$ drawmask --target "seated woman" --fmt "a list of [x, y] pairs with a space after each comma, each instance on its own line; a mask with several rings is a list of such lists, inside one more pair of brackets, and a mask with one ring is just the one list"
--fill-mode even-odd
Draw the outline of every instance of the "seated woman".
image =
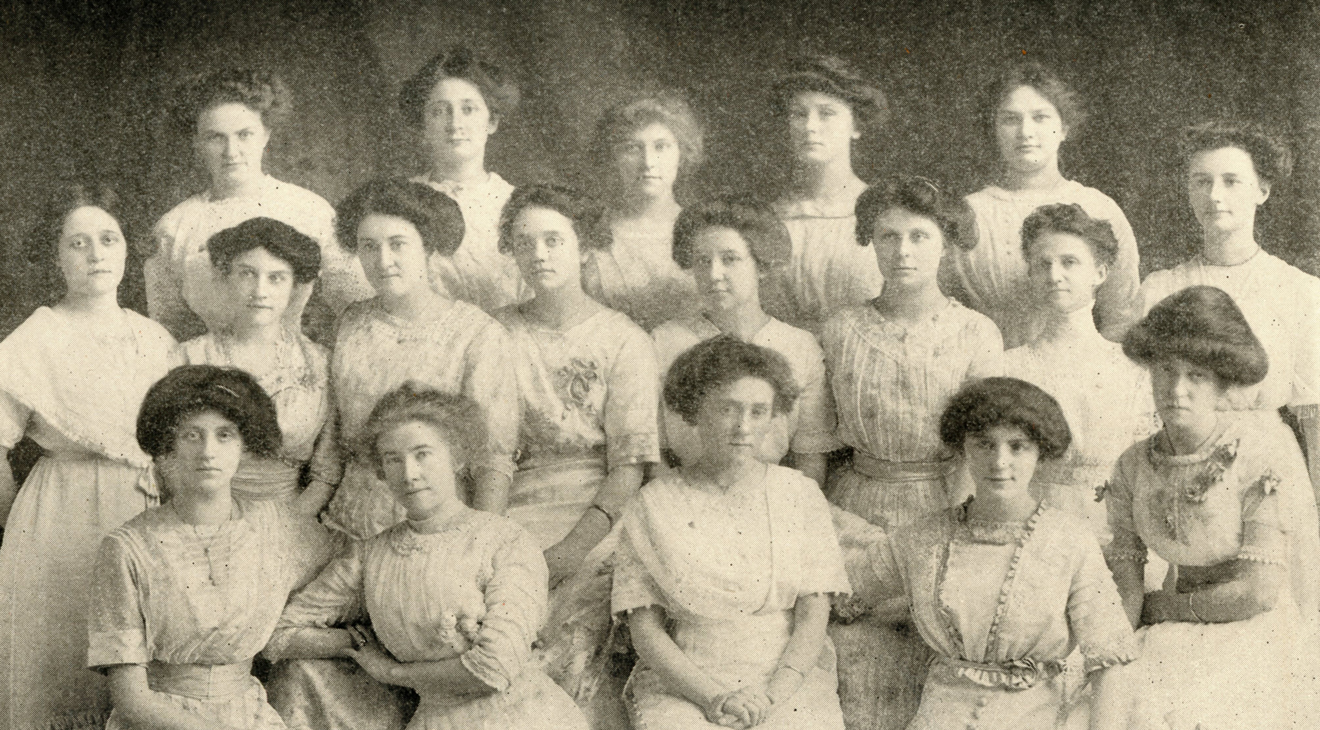
[[592, 251], [583, 267], [583, 288], [598, 301], [625, 314], [649, 333], [662, 322], [687, 313], [695, 313], [696, 288], [691, 275], [678, 267], [672, 254], [673, 227], [681, 209], [675, 198], [675, 183], [688, 180], [703, 160], [702, 131], [686, 101], [673, 92], [630, 98], [608, 109], [597, 124], [595, 146], [605, 194], [609, 195], [605, 225], [609, 226], [610, 246]]
[[286, 727], [268, 703], [262, 685], [251, 674], [252, 659], [270, 639], [293, 586], [316, 567], [296, 550], [304, 524], [290, 520], [274, 501], [235, 501], [229, 485], [245, 453], [272, 458], [279, 450], [281, 437], [274, 404], [254, 378], [240, 370], [207, 366], [183, 366], [172, 371], [148, 391], [137, 419], [137, 441], [153, 458], [170, 498], [112, 531], [103, 541], [93, 571], [87, 665], [108, 675], [113, 709], [106, 728], [231, 728], [237, 730], [273, 730]]
[[[1133, 668], [1133, 681], [1139, 688], [1132, 728], [1186, 730], [1201, 728], [1300, 728], [1317, 726], [1317, 668], [1314, 643], [1320, 572], [1320, 537], [1306, 469], [1292, 438], [1259, 428], [1257, 419], [1221, 407], [1234, 390], [1255, 385], [1264, 379], [1271, 361], [1231, 296], [1214, 287], [1192, 286], [1159, 302], [1126, 336], [1124, 353], [1150, 370], [1153, 396], [1164, 426], [1159, 433], [1130, 447], [1119, 459], [1105, 496], [1114, 537], [1106, 553], [1132, 625], [1139, 626], [1142, 658]], [[1144, 593], [1141, 571], [1150, 549], [1173, 565], [1163, 590]]]
[[[226, 327], [230, 313], [222, 282], [215, 274], [205, 246], [214, 233], [261, 215], [284, 222], [315, 240], [322, 251], [316, 301], [309, 314], [310, 335], [319, 341], [330, 342], [335, 319], [349, 303], [370, 297], [371, 290], [356, 259], [339, 248], [334, 235], [334, 210], [324, 198], [304, 188], [273, 178], [264, 171], [263, 163], [270, 139], [290, 117], [290, 91], [275, 74], [243, 69], [223, 69], [207, 74], [181, 90], [174, 109], [173, 122], [177, 135], [189, 139], [206, 176], [208, 189], [178, 204], [158, 220], [153, 233], [158, 250], [144, 265], [148, 312], [181, 342]], [[312, 287], [299, 288], [285, 312], [286, 323], [295, 330], [301, 329], [304, 308], [312, 294]]]
[[788, 363], [773, 351], [721, 335], [693, 347], [674, 361], [664, 387], [665, 404], [701, 433], [702, 455], [645, 486], [626, 512], [615, 561], [612, 609], [625, 615], [640, 660], [625, 691], [635, 727], [670, 730], [723, 727], [841, 730], [844, 726], [836, 689], [835, 654], [825, 634], [830, 595], [850, 592], [827, 504], [815, 482], [796, 471], [759, 461], [756, 448], [777, 417], [791, 409], [797, 392]]
[[[370, 539], [355, 542], [291, 600], [265, 652], [271, 659], [340, 657], [350, 659], [381, 684], [413, 688], [421, 700], [407, 727], [417, 730], [586, 730], [585, 719], [569, 697], [531, 662], [531, 646], [546, 612], [547, 568], [539, 546], [521, 527], [507, 518], [471, 509], [460, 499], [458, 472], [485, 443], [480, 407], [465, 396], [445, 394], [410, 381], [382, 398], [364, 425], [361, 446], [406, 513], [406, 521]], [[330, 703], [354, 698], [319, 697], [315, 701]]]
[[[701, 297], [702, 314], [674, 319], [656, 328], [653, 333], [662, 380], [673, 360], [693, 345], [723, 333], [779, 353], [790, 365], [801, 392], [792, 409], [776, 419], [758, 451], [759, 459], [776, 465], [789, 454], [793, 466], [823, 485], [825, 480], [826, 455], [842, 446], [834, 436], [835, 415], [825, 371], [824, 355], [814, 336], [769, 316], [762, 307], [761, 283], [787, 262], [791, 245], [787, 230], [770, 209], [749, 201], [730, 199], [699, 204], [680, 215], [674, 231], [674, 258], [683, 269], [693, 272]], [[703, 448], [698, 431], [669, 409], [662, 409], [662, 445], [678, 463], [698, 459]]]
[[[274, 499], [314, 518], [328, 502], [342, 475], [328, 383], [328, 353], [283, 319], [299, 288], [315, 282], [320, 266], [320, 250], [316, 242], [285, 223], [260, 216], [214, 234], [206, 244], [212, 264], [226, 286], [233, 315], [228, 326], [184, 343], [181, 349], [186, 363], [241, 368], [255, 377], [276, 404], [282, 435], [282, 449], [273, 459], [246, 454], [231, 486], [237, 495], [250, 499]], [[303, 469], [309, 469], [304, 486]]]
[[1096, 492], [1108, 480], [1117, 459], [1131, 443], [1153, 434], [1157, 425], [1146, 371], [1125, 357], [1121, 346], [1102, 337], [1093, 320], [1096, 295], [1118, 258], [1118, 243], [1108, 222], [1091, 217], [1078, 204], [1054, 204], [1040, 207], [1026, 218], [1021, 231], [1022, 251], [1028, 267], [1027, 278], [1037, 304], [1042, 326], [1033, 342], [1005, 352], [1003, 371], [1042, 388], [1058, 401], [1067, 418], [1073, 438], [1069, 449], [1059, 458], [1041, 464], [1033, 484], [1038, 497], [1050, 505], [1078, 515], [1090, 525], [1103, 547], [1110, 539], [1105, 509]]
[[875, 602], [896, 594], [908, 597], [915, 625], [936, 656], [926, 677], [919, 709], [909, 729], [940, 730], [965, 727], [992, 730], [1043, 730], [1060, 727], [1072, 708], [1062, 673], [1065, 659], [1078, 647], [1094, 688], [1088, 723], [1093, 730], [1125, 728], [1126, 682], [1114, 672], [1135, 658], [1135, 642], [1099, 547], [1080, 518], [1037, 501], [1031, 486], [1039, 462], [1058, 458], [1070, 445], [1070, 433], [1062, 411], [1049, 395], [1022, 380], [994, 377], [970, 384], [953, 397], [940, 420], [940, 436], [947, 445], [962, 452], [977, 491], [974, 499], [878, 537], [862, 555], [850, 552], [849, 574], [858, 593], [852, 601]]

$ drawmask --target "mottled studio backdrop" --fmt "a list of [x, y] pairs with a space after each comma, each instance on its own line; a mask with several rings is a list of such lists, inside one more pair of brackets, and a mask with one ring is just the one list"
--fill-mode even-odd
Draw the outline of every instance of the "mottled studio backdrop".
[[[461, 42], [483, 50], [518, 76], [525, 103], [492, 140], [487, 162], [514, 184], [556, 177], [585, 187], [593, 179], [586, 151], [593, 122], [602, 109], [630, 88], [671, 86], [685, 90], [707, 126], [709, 162], [683, 196], [746, 190], [771, 193], [783, 176], [782, 131], [768, 116], [763, 90], [785, 59], [805, 49], [847, 57], [877, 78], [895, 110], [891, 127], [859, 149], [858, 173], [868, 180], [899, 171], [925, 174], [962, 193], [981, 188], [992, 172], [992, 155], [974, 123], [977, 92], [998, 64], [1025, 53], [1061, 69], [1083, 94], [1092, 118], [1062, 149], [1063, 173], [1110, 194], [1124, 209], [1139, 238], [1143, 272], [1169, 266], [1190, 254], [1197, 230], [1184, 198], [1173, 142], [1180, 126], [1215, 116], [1245, 117], [1269, 123], [1288, 136], [1298, 157], [1297, 172], [1263, 209], [1263, 245], [1313, 274], [1320, 265], [1320, 9], [1313, 3], [1190, 0], [1010, 2], [958, 0], [893, 2], [674, 0], [603, 0], [520, 2], [317, 2], [302, 0], [153, 2], [149, 0], [26, 0], [4, 4], [0, 27], [0, 253], [5, 287], [3, 335], [30, 313], [36, 293], [26, 286], [22, 239], [48, 183], [64, 176], [94, 174], [112, 183], [130, 203], [130, 225], [141, 235], [160, 214], [203, 186], [183, 141], [169, 138], [163, 116], [174, 86], [189, 74], [220, 65], [258, 65], [281, 71], [295, 94], [295, 121], [273, 140], [267, 167], [275, 176], [306, 186], [335, 202], [372, 175], [418, 171], [414, 147], [394, 108], [397, 85], [440, 47]], [[124, 285], [124, 304], [142, 309], [140, 272]]]

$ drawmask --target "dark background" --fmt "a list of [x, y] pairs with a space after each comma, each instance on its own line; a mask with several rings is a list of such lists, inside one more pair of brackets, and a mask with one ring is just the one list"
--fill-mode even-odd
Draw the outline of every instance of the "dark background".
[[[394, 106], [397, 85], [435, 51], [453, 43], [471, 44], [502, 64], [522, 82], [523, 104], [490, 141], [488, 166], [516, 184], [553, 178], [584, 186], [594, 180], [586, 151], [595, 119], [604, 107], [633, 88], [674, 87], [685, 90], [706, 124], [709, 161], [681, 197], [742, 190], [770, 194], [783, 178], [782, 129], [769, 117], [764, 90], [787, 59], [804, 50], [841, 54], [875, 77], [892, 102], [893, 123], [858, 149], [857, 172], [869, 181], [896, 172], [920, 173], [962, 194], [983, 186], [993, 173], [993, 156], [974, 122], [977, 94], [1001, 63], [1025, 55], [1058, 67], [1082, 93], [1091, 117], [1062, 148], [1064, 174], [1107, 192], [1125, 211], [1138, 236], [1144, 273], [1186, 259], [1199, 237], [1186, 202], [1173, 144], [1179, 127], [1221, 115], [1269, 123], [1290, 141], [1299, 161], [1294, 178], [1277, 188], [1260, 221], [1265, 247], [1310, 273], [1320, 269], [1315, 245], [1320, 238], [1320, 8], [1303, 3], [1177, 1], [1000, 3], [959, 0], [858, 3], [812, 0], [767, 4], [721, 0], [553, 0], [513, 3], [388, 1], [330, 4], [303, 0], [152, 2], [148, 0], [24, 0], [4, 6], [0, 64], [0, 282], [6, 287], [0, 335], [28, 315], [41, 295], [23, 257], [24, 236], [49, 184], [64, 177], [93, 175], [114, 185], [130, 203], [129, 223], [139, 235], [174, 204], [203, 187], [185, 141], [169, 138], [165, 118], [172, 91], [185, 76], [223, 65], [263, 66], [280, 71], [294, 92], [295, 119], [273, 139], [266, 166], [276, 177], [305, 185], [335, 203], [371, 175], [420, 171], [411, 141]], [[124, 304], [142, 308], [140, 273], [124, 285]]]

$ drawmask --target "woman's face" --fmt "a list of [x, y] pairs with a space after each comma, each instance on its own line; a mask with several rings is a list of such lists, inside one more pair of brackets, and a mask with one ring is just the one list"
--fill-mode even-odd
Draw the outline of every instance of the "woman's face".
[[978, 433], [966, 435], [964, 442], [964, 452], [969, 472], [976, 486], [976, 494], [982, 496], [994, 494], [1004, 497], [1019, 496], [1026, 493], [1034, 475], [1040, 455], [1039, 445], [1027, 435], [1020, 426], [1006, 424], [999, 424]]
[[748, 305], [760, 307], [759, 292], [760, 278], [757, 264], [746, 241], [737, 230], [721, 227], [710, 227], [699, 232], [692, 240], [692, 272], [707, 311], [734, 311]]
[[209, 496], [228, 489], [231, 481], [238, 468], [244, 446], [240, 430], [236, 424], [215, 411], [204, 411], [185, 418], [176, 429], [174, 451], [165, 457], [170, 488], [178, 494], [191, 493], [197, 496]]
[[708, 464], [724, 466], [755, 461], [757, 452], [772, 423], [775, 392], [772, 384], [762, 378], [750, 377], [741, 378], [708, 393], [702, 402], [697, 414], [696, 428], [704, 447], [704, 457]]
[[996, 113], [995, 123], [996, 137], [1002, 162], [1012, 171], [1028, 173], [1057, 166], [1059, 147], [1067, 136], [1067, 129], [1056, 107], [1032, 86], [1020, 86], [1005, 96]]
[[1155, 361], [1150, 369], [1153, 397], [1157, 411], [1165, 425], [1178, 426], [1196, 426], [1204, 423], [1214, 415], [1226, 390], [1215, 372], [1176, 357]]
[[408, 421], [386, 432], [379, 437], [377, 444], [382, 479], [387, 483], [395, 499], [406, 511], [410, 519], [421, 520], [433, 515], [437, 509], [457, 499], [456, 478], [457, 466], [444, 435], [431, 424], [420, 421]]
[[523, 278], [538, 293], [581, 287], [582, 253], [579, 240], [570, 219], [555, 210], [541, 207], [526, 207], [517, 215], [511, 228], [511, 251]]
[[114, 217], [100, 207], [82, 206], [71, 211], [65, 216], [57, 246], [57, 264], [64, 278], [69, 296], [94, 296], [113, 295], [117, 290], [124, 273], [127, 247], [120, 225]]
[[790, 140], [795, 157], [800, 163], [821, 164], [840, 159], [849, 160], [852, 141], [860, 138], [860, 132], [856, 127], [851, 107], [847, 102], [839, 98], [818, 92], [800, 92], [793, 97], [788, 109]]
[[386, 298], [406, 296], [429, 285], [427, 254], [422, 237], [413, 223], [397, 216], [372, 213], [364, 217], [358, 225], [357, 238], [357, 253], [366, 277], [378, 294]]
[[239, 323], [260, 326], [276, 324], [280, 322], [290, 303], [294, 286], [294, 273], [290, 264], [283, 259], [271, 254], [265, 247], [257, 247], [243, 253], [233, 259], [227, 280]]
[[1257, 208], [1269, 197], [1270, 185], [1258, 177], [1251, 156], [1245, 151], [1236, 147], [1226, 147], [1198, 152], [1190, 159], [1188, 174], [1188, 199], [1196, 217], [1206, 234], [1214, 231], [1225, 233], [1253, 230]]
[[1084, 308], [1089, 310], [1094, 304], [1095, 292], [1107, 277], [1107, 266], [1096, 261], [1090, 246], [1078, 236], [1060, 231], [1045, 231], [1031, 244], [1028, 259], [1028, 276], [1043, 304], [1054, 312], [1067, 313]]
[[676, 137], [666, 125], [656, 122], [636, 130], [626, 139], [615, 145], [613, 152], [616, 175], [626, 197], [659, 198], [671, 195], [680, 167], [680, 149]]
[[199, 115], [195, 140], [195, 148], [206, 169], [213, 188], [221, 185], [247, 182], [262, 176], [263, 157], [270, 135], [259, 113], [244, 104], [235, 102], [221, 104], [207, 109]]
[[886, 286], [912, 291], [935, 285], [945, 246], [944, 237], [938, 223], [930, 218], [899, 207], [893, 207], [882, 212], [875, 221], [871, 243]]
[[424, 108], [424, 136], [434, 155], [440, 159], [458, 162], [478, 160], [483, 162], [488, 137], [498, 129], [498, 119], [491, 114], [480, 88], [463, 78], [444, 78], [434, 86]]

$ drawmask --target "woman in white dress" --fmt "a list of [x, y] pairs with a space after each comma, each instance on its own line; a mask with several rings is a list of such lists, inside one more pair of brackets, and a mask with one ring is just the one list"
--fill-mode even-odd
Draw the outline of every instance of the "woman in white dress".
[[314, 282], [320, 269], [320, 250], [315, 240], [272, 218], [258, 217], [216, 234], [208, 242], [208, 255], [227, 288], [233, 314], [229, 327], [183, 343], [183, 359], [188, 363], [240, 368], [253, 375], [276, 403], [283, 438], [280, 453], [273, 459], [246, 454], [230, 488], [245, 499], [276, 500], [307, 517], [315, 517], [327, 504], [342, 476], [329, 383], [328, 352], [285, 322], [284, 316], [298, 286]]
[[817, 484], [797, 471], [764, 462], [757, 455], [758, 442], [767, 435], [775, 418], [791, 409], [797, 389], [787, 362], [772, 351], [724, 335], [698, 344], [679, 357], [670, 370], [664, 389], [666, 405], [701, 432], [702, 455], [645, 486], [626, 512], [616, 558], [612, 603], [614, 612], [625, 614], [640, 659], [624, 692], [636, 727], [672, 730], [724, 727], [841, 730], [844, 726], [836, 686], [834, 650], [825, 634], [830, 596], [850, 593], [829, 510]]
[[550, 674], [585, 708], [596, 729], [617, 725], [617, 687], [598, 693], [602, 705], [588, 705], [604, 672], [604, 644], [609, 633], [608, 578], [599, 569], [612, 550], [612, 541], [604, 540], [642, 481], [646, 465], [659, 461], [655, 354], [649, 336], [622, 313], [607, 308], [587, 295], [581, 286], [581, 263], [588, 247], [598, 244], [591, 234], [599, 214], [588, 200], [558, 186], [533, 186], [516, 191], [504, 213], [500, 245], [516, 262], [536, 295], [497, 314], [513, 341], [507, 356], [515, 371], [522, 416], [518, 442], [518, 468], [510, 491], [508, 515], [525, 527], [545, 551], [551, 586], [550, 618], [542, 634]]
[[1096, 292], [1102, 287], [1118, 257], [1118, 243], [1109, 222], [1091, 217], [1078, 204], [1055, 204], [1041, 207], [1027, 217], [1022, 228], [1022, 251], [1028, 267], [1028, 279], [1038, 303], [1042, 327], [1032, 342], [1005, 352], [1003, 371], [1039, 387], [1056, 399], [1066, 416], [1072, 435], [1071, 446], [1059, 458], [1042, 462], [1031, 485], [1038, 500], [1082, 518], [1092, 528], [1103, 547], [1110, 539], [1104, 504], [1097, 496], [1119, 456], [1134, 442], [1153, 434], [1157, 424], [1146, 371], [1124, 356], [1121, 345], [1106, 340], [1095, 327], [1093, 315]]
[[703, 133], [687, 103], [676, 93], [663, 93], [626, 100], [608, 109], [597, 124], [595, 147], [607, 197], [606, 225], [610, 234], [609, 246], [592, 251], [583, 268], [583, 288], [601, 303], [627, 315], [648, 333], [664, 321], [696, 311], [696, 288], [691, 275], [676, 264], [672, 252], [673, 227], [681, 209], [675, 198], [675, 185], [690, 178], [703, 159]]
[[[791, 245], [787, 230], [770, 209], [748, 200], [730, 199], [699, 204], [682, 212], [674, 229], [674, 260], [694, 275], [701, 297], [701, 313], [672, 319], [652, 332], [662, 379], [675, 359], [693, 345], [723, 333], [775, 351], [788, 361], [801, 391], [792, 409], [775, 418], [769, 433], [757, 453], [765, 463], [778, 464], [789, 455], [792, 466], [823, 485], [826, 473], [826, 455], [842, 447], [834, 435], [835, 414], [825, 370], [824, 355], [814, 336], [766, 314], [761, 297], [762, 282], [780, 271], [790, 257]], [[699, 458], [703, 448], [699, 432], [671, 410], [662, 407], [662, 446], [668, 459], [680, 464]]]
[[489, 139], [518, 105], [518, 87], [498, 68], [469, 50], [461, 47], [439, 52], [403, 84], [398, 101], [404, 120], [420, 137], [428, 168], [412, 181], [426, 184], [452, 198], [460, 206], [465, 225], [464, 241], [452, 255], [435, 260], [434, 287], [447, 298], [469, 302], [490, 314], [529, 295], [515, 264], [499, 252], [499, 217], [514, 188], [499, 175], [486, 169], [486, 150]]
[[[870, 523], [889, 529], [947, 508], [960, 487], [955, 486], [956, 462], [939, 438], [938, 421], [948, 399], [967, 381], [997, 373], [1002, 355], [1000, 334], [992, 321], [943, 294], [937, 280], [939, 265], [958, 240], [957, 223], [937, 185], [923, 178], [901, 178], [867, 190], [858, 198], [855, 247], [871, 251], [886, 279], [881, 294], [870, 302], [840, 310], [825, 324], [822, 343], [838, 418], [838, 438], [853, 449], [850, 462], [830, 477], [828, 495], [832, 504]], [[831, 634], [840, 653], [840, 692], [844, 713], [851, 727], [904, 728], [917, 709], [928, 650], [909, 625], [907, 602], [899, 598], [862, 616], [841, 616], [852, 623], [831, 623]], [[853, 538], [846, 519], [837, 523], [845, 548]]]
[[879, 295], [883, 280], [871, 254], [854, 245], [855, 202], [867, 185], [853, 172], [852, 155], [856, 141], [875, 134], [889, 117], [885, 95], [842, 59], [826, 56], [811, 56], [796, 62], [772, 89], [772, 104], [776, 115], [784, 120], [791, 156], [792, 170], [788, 192], [775, 204], [776, 211], [788, 228], [793, 247], [781, 295], [767, 301], [771, 314], [793, 326], [818, 334], [826, 319], [838, 308], [864, 303]]
[[[272, 134], [278, 131], [290, 113], [290, 92], [276, 75], [258, 71], [228, 69], [210, 73], [184, 89], [174, 111], [178, 134], [192, 139], [194, 151], [207, 176], [208, 188], [174, 207], [159, 220], [153, 232], [157, 250], [145, 265], [148, 313], [181, 341], [226, 328], [230, 319], [224, 283], [216, 275], [205, 247], [212, 234], [258, 216], [276, 219], [315, 239], [321, 248], [322, 264], [315, 306], [308, 313], [311, 337], [328, 342], [333, 335], [333, 321], [348, 304], [372, 296], [356, 258], [341, 249], [334, 238], [334, 210], [321, 196], [291, 183], [276, 180], [264, 171], [264, 157]], [[296, 289], [285, 315], [286, 324], [299, 331], [313, 289], [310, 281]]]
[[282, 730], [286, 726], [268, 703], [261, 683], [252, 675], [252, 659], [268, 642], [293, 587], [310, 579], [316, 564], [295, 547], [307, 523], [293, 520], [277, 502], [238, 500], [229, 486], [244, 454], [272, 458], [280, 448], [280, 430], [273, 402], [253, 378], [241, 370], [193, 364], [173, 370], [146, 393], [137, 422], [137, 441], [152, 456], [170, 497], [112, 531], [101, 544], [92, 573], [86, 666], [108, 676], [113, 708], [105, 730], [173, 729]]
[[[1310, 728], [1320, 722], [1320, 662], [1316, 657], [1317, 598], [1320, 593], [1320, 537], [1315, 504], [1303, 461], [1290, 434], [1262, 428], [1253, 414], [1223, 408], [1223, 401], [1263, 380], [1274, 364], [1232, 297], [1221, 289], [1193, 285], [1158, 303], [1124, 340], [1124, 352], [1150, 370], [1153, 396], [1164, 426], [1159, 433], [1132, 446], [1120, 457], [1105, 495], [1113, 537], [1106, 556], [1140, 643], [1141, 657], [1132, 667], [1137, 696], [1130, 727], [1136, 730], [1189, 730], [1217, 728]], [[1162, 590], [1144, 591], [1141, 568], [1151, 550], [1173, 565]]]
[[945, 290], [971, 308], [989, 316], [999, 328], [1009, 349], [1032, 341], [1038, 322], [1020, 239], [1021, 224], [1030, 213], [1045, 204], [1077, 203], [1092, 217], [1109, 222], [1118, 242], [1118, 253], [1103, 285], [1098, 289], [1095, 316], [1100, 332], [1112, 341], [1119, 341], [1129, 325], [1139, 317], [1137, 291], [1139, 281], [1137, 244], [1132, 229], [1118, 205], [1104, 193], [1063, 177], [1058, 153], [1064, 141], [1078, 134], [1085, 117], [1079, 97], [1059, 76], [1035, 61], [1027, 61], [1006, 68], [989, 88], [983, 101], [980, 122], [997, 155], [1000, 171], [997, 181], [965, 198], [974, 220], [964, 228], [965, 244], [950, 257], [941, 276]]
[[127, 247], [114, 194], [104, 187], [76, 186], [61, 190], [32, 234], [31, 252], [62, 275], [65, 291], [55, 306], [39, 308], [0, 344], [0, 460], [26, 435], [43, 448], [43, 454], [19, 490], [7, 464], [0, 464], [0, 517], [6, 518], [0, 557], [0, 726], [11, 728], [75, 728], [103, 726], [111, 705], [106, 682], [86, 672], [86, 617], [91, 569], [100, 540], [110, 531], [160, 500], [148, 457], [134, 441], [133, 424], [144, 393], [175, 364], [175, 341], [160, 325], [118, 305], [116, 296], [124, 271]]
[[1255, 125], [1212, 121], [1186, 130], [1183, 144], [1189, 204], [1202, 228], [1203, 242], [1199, 254], [1172, 269], [1151, 273], [1142, 284], [1141, 295], [1146, 312], [1170, 294], [1193, 285], [1211, 285], [1229, 293], [1269, 355], [1269, 373], [1255, 387], [1235, 389], [1222, 405], [1235, 410], [1252, 410], [1262, 426], [1287, 439], [1278, 411], [1284, 405], [1297, 421], [1310, 458], [1310, 478], [1314, 487], [1320, 487], [1320, 281], [1262, 249], [1255, 235], [1256, 215], [1275, 186], [1288, 178], [1293, 160], [1287, 147]]

